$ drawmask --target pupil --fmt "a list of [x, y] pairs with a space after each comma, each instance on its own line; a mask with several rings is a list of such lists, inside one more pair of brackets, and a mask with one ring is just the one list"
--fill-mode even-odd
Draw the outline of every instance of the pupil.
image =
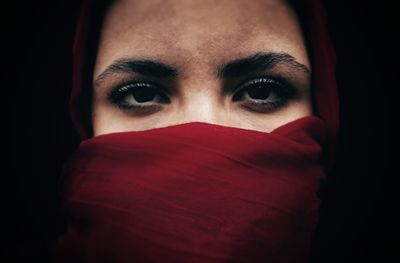
[[133, 92], [133, 96], [137, 102], [143, 102], [150, 101], [155, 97], [155, 93], [152, 90], [148, 89], [138, 89], [134, 91]]
[[253, 87], [248, 89], [248, 94], [251, 98], [255, 99], [264, 100], [268, 98], [270, 94], [270, 88], [262, 86], [263, 85], [256, 85], [258, 86], [253, 86]]

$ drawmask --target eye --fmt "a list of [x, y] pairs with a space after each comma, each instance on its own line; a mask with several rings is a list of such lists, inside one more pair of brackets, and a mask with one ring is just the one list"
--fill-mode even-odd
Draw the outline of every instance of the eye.
[[287, 81], [283, 79], [273, 78], [258, 78], [246, 82], [238, 87], [238, 91], [233, 97], [233, 102], [240, 102], [240, 105], [245, 108], [254, 111], [262, 113], [266, 113], [271, 112], [285, 106], [291, 98], [292, 99], [296, 94], [296, 89], [291, 86]]
[[123, 109], [140, 109], [152, 107], [160, 107], [160, 104], [164, 103], [170, 103], [169, 98], [165, 94], [156, 84], [143, 82], [136, 82], [123, 85], [113, 90], [109, 96], [109, 100], [115, 105]]

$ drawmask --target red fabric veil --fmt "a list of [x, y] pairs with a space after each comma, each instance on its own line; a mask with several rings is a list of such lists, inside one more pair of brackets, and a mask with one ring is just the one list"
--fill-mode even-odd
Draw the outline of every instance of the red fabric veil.
[[65, 168], [63, 176], [62, 192], [68, 224], [68, 231], [60, 237], [56, 246], [56, 257], [58, 262], [308, 262], [312, 238], [318, 219], [319, 200], [318, 195], [320, 181], [325, 177], [327, 167], [333, 162], [333, 152], [338, 126], [338, 99], [334, 71], [335, 57], [325, 25], [325, 14], [319, 1], [310, 0], [304, 2], [304, 31], [309, 40], [312, 53], [313, 79], [316, 115], [302, 118], [284, 125], [269, 133], [197, 122], [176, 125], [144, 131], [114, 133], [92, 137], [87, 125], [82, 118], [82, 102], [85, 98], [85, 79], [91, 72], [89, 60], [93, 60], [93, 48], [89, 48], [89, 35], [95, 10], [94, 0], [84, 2], [77, 28], [74, 51], [73, 85], [71, 97], [71, 117], [82, 139], [81, 144]]

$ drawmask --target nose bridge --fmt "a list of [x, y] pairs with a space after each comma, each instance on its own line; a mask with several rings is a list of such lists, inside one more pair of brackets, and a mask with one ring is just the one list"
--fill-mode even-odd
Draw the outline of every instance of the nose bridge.
[[[196, 122], [219, 123], [223, 123], [223, 114], [224, 108], [219, 98], [219, 95], [215, 87], [194, 85], [196, 86], [182, 88], [187, 90], [186, 91], [183, 96], [180, 111], [182, 115], [182, 119], [186, 122]], [[214, 84], [207, 84], [210, 85], [216, 85]], [[204, 83], [203, 85], [208, 85]]]

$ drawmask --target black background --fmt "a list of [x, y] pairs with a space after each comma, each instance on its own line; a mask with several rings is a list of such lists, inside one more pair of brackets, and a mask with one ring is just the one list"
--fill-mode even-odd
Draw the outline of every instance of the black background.
[[[341, 140], [337, 174], [323, 185], [321, 217], [316, 237], [314, 258], [315, 262], [362, 262], [369, 259], [378, 262], [393, 262], [400, 252], [400, 242], [397, 232], [396, 203], [397, 145], [398, 129], [394, 127], [400, 119], [396, 114], [399, 104], [397, 94], [399, 72], [397, 59], [400, 46], [395, 41], [399, 34], [397, 9], [387, 1], [376, 1], [370, 4], [365, 1], [338, 1], [330, 0], [326, 2], [329, 13], [329, 26], [337, 51], [337, 72], [342, 110], [341, 115]], [[77, 144], [77, 139], [68, 123], [67, 102], [71, 82], [72, 42], [79, 1], [47, 1], [16, 1], [2, 6], [1, 25], [2, 29], [1, 92], [2, 110], [1, 114], [2, 148], [1, 167], [2, 191], [5, 195], [2, 207], [2, 238], [4, 262], [49, 262], [52, 242], [64, 228], [57, 195], [58, 176], [64, 160]]]

